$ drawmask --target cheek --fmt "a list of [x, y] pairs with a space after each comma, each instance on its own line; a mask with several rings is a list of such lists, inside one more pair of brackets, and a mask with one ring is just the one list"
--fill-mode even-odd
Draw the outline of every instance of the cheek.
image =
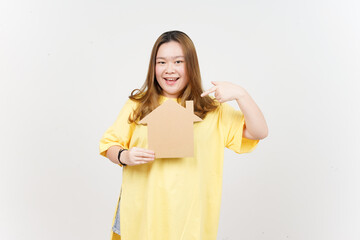
[[186, 71], [185, 66], [184, 68], [183, 66], [179, 68], [178, 71], [184, 78], [186, 75]]
[[187, 76], [186, 69], [184, 66], [181, 70], [181, 74], [184, 78], [186, 83], [188, 82], [188, 77]]
[[155, 69], [155, 75], [157, 76], [161, 76], [162, 72], [162, 68], [160, 66], [156, 66]]

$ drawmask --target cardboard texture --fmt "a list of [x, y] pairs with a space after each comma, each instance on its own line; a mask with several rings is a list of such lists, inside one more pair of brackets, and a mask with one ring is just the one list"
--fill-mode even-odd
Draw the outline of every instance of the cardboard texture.
[[194, 157], [194, 140], [193, 123], [196, 122], [202, 121], [202, 119], [195, 115], [193, 111], [193, 101], [186, 101], [186, 108], [183, 107], [175, 101], [168, 99], [139, 122], [141, 124], [147, 124], [148, 134], [148, 149], [153, 150], [156, 158], [173, 158]]

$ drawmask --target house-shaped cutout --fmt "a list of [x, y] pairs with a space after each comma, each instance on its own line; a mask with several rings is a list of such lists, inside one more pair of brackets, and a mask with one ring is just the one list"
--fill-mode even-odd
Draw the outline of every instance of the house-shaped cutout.
[[168, 99], [162, 104], [142, 119], [139, 123], [142, 124], [147, 124], [148, 134], [148, 149], [153, 150], [156, 158], [171, 158], [194, 157], [194, 142], [193, 123], [196, 122], [202, 121], [202, 119], [195, 115], [193, 111], [193, 101], [186, 101], [186, 108], [183, 107], [175, 101]]

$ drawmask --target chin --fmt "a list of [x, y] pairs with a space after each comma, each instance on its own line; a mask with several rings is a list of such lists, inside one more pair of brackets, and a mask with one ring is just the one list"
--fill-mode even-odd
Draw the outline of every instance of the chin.
[[178, 93], [166, 92], [163, 91], [163, 95], [166, 97], [172, 98], [176, 98], [180, 95]]

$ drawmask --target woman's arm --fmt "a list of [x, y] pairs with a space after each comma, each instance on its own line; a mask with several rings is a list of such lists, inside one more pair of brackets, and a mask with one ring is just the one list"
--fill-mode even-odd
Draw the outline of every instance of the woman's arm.
[[268, 128], [264, 117], [261, 111], [255, 102], [248, 93], [244, 89], [239, 86], [238, 95], [236, 99], [238, 105], [244, 115], [245, 121], [245, 127], [243, 131], [243, 137], [250, 139], [265, 139], [268, 135]]
[[[133, 147], [127, 151], [123, 151], [121, 154], [120, 158], [121, 162], [125, 164], [130, 166], [142, 164], [154, 161], [155, 157], [155, 155], [154, 151], [146, 149], [135, 147]], [[119, 151], [123, 148], [117, 145], [113, 146], [109, 147], [106, 154], [107, 158], [116, 164], [119, 164], [118, 157]]]
[[215, 93], [215, 97], [220, 103], [225, 102], [233, 100], [236, 100], [240, 109], [244, 115], [245, 122], [245, 126], [243, 132], [243, 137], [250, 139], [265, 139], [268, 135], [268, 128], [264, 117], [261, 111], [257, 105], [251, 97], [244, 88], [235, 84], [228, 82], [211, 82], [214, 86], [209, 90], [204, 92], [201, 96], [205, 96], [213, 92]]
[[[117, 164], [119, 164], [118, 158], [118, 154], [119, 152], [122, 148], [120, 146], [116, 145], [109, 147], [108, 151], [107, 149], [106, 157], [114, 163]], [[121, 157], [122, 159], [122, 156]]]

